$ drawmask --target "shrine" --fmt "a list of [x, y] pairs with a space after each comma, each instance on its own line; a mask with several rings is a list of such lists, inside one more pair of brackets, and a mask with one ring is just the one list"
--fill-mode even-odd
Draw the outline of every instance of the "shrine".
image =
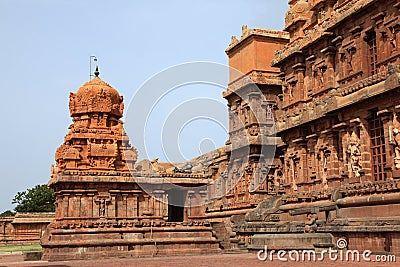
[[[70, 127], [62, 145], [56, 151], [56, 164], [52, 169], [51, 178], [48, 185], [55, 190], [56, 204], [55, 221], [50, 224], [42, 239], [43, 259], [50, 260], [83, 259], [110, 257], [116, 257], [214, 253], [219, 251], [218, 243], [213, 235], [211, 225], [203, 220], [188, 220], [188, 216], [196, 216], [196, 211], [184, 210], [183, 206], [169, 205], [166, 199], [181, 196], [181, 202], [186, 201], [186, 196], [190, 195], [190, 201], [196, 201], [196, 197], [201, 198], [201, 192], [194, 190], [187, 192], [171, 192], [169, 187], [170, 183], [200, 184], [205, 183], [201, 176], [193, 174], [177, 174], [156, 178], [152, 172], [139, 172], [132, 174], [137, 157], [137, 150], [130, 145], [128, 137], [124, 131], [121, 119], [123, 112], [123, 97], [113, 88], [99, 78], [99, 72], [96, 68], [95, 78], [85, 84], [75, 93], [71, 93], [69, 107], [73, 123]], [[137, 180], [143, 184], [152, 183], [151, 192], [146, 192], [138, 185]], [[149, 193], [159, 195], [157, 199], [150, 196]]]

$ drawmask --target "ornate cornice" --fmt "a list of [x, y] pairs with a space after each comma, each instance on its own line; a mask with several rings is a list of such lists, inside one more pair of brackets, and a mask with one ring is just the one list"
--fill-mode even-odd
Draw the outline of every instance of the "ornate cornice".
[[227, 53], [237, 46], [249, 37], [252, 36], [261, 36], [265, 37], [276, 38], [289, 39], [289, 33], [283, 31], [271, 30], [256, 28], [249, 29], [245, 24], [243, 27], [242, 25], [242, 34], [240, 38], [239, 39], [234, 36], [232, 36], [231, 42], [228, 47], [225, 51]]
[[286, 46], [283, 50], [277, 51], [274, 58], [271, 63], [272, 66], [277, 66], [294, 53], [298, 52], [305, 48], [305, 47], [318, 40], [326, 34], [330, 34], [329, 30], [336, 26], [339, 23], [355, 13], [371, 4], [378, 0], [356, 0], [350, 2], [346, 5], [340, 8], [335, 10], [330, 14], [330, 18], [325, 21], [320, 25], [316, 25], [313, 29], [306, 32], [304, 37], [293, 42]]

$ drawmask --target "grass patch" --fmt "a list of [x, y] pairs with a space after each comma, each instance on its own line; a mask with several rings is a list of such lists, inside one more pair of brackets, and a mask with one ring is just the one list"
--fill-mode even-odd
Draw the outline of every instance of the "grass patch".
[[10, 245], [0, 245], [0, 253], [3, 252], [16, 252], [33, 251], [41, 251], [41, 249], [42, 249], [40, 244], [25, 244], [17, 245], [14, 244]]

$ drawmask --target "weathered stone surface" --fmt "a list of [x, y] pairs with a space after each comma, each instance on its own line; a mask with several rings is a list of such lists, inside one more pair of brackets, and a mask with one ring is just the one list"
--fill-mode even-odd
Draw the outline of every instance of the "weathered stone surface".
[[28, 251], [23, 253], [24, 257], [23, 256], [25, 262], [26, 261], [37, 261], [41, 259], [42, 253], [43, 252], [37, 251]]
[[[394, 253], [399, 250], [396, 245], [400, 224], [398, 211], [400, 188], [398, 184], [400, 162], [399, 135], [400, 86], [399, 78], [400, 51], [398, 46], [399, 30], [399, 1], [352, 0], [346, 1], [325, 0], [317, 1], [289, 0], [290, 8], [286, 16], [285, 30], [289, 32], [290, 40], [284, 48], [276, 53], [271, 66], [280, 68], [281, 87], [275, 113], [277, 134], [283, 141], [278, 147], [281, 177], [277, 192], [281, 200], [277, 205], [267, 205], [268, 200], [264, 200], [256, 209], [240, 219], [233, 219], [233, 229], [242, 247], [250, 247], [259, 237], [260, 233], [277, 235], [301, 233], [305, 236], [321, 233], [331, 233], [336, 239], [343, 238], [347, 240], [349, 248], [368, 249], [378, 252]], [[271, 196], [265, 197], [272, 200]]]
[[8, 217], [4, 217], [0, 218], [0, 225], [2, 230], [0, 243], [11, 244], [26, 244], [39, 243], [42, 236], [46, 229], [47, 225], [54, 221], [54, 212], [40, 212], [22, 213], [18, 212], [15, 216]]
[[257, 250], [264, 249], [264, 246], [267, 246], [270, 251], [272, 249], [277, 250], [294, 250], [312, 250], [318, 247], [324, 246], [327, 247], [334, 247], [334, 240], [333, 235], [329, 234], [317, 233], [312, 234], [255, 234], [252, 238], [252, 243], [248, 245], [248, 249], [253, 250]]

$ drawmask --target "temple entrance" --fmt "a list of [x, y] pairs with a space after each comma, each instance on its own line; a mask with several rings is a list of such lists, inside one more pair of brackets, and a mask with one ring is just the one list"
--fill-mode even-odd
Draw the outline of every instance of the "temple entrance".
[[[185, 191], [175, 190], [169, 190], [168, 192], [167, 190], [168, 196], [168, 221], [171, 222], [183, 222], [184, 220], [184, 205], [186, 196], [186, 192]], [[173, 203], [177, 205], [169, 204]]]

